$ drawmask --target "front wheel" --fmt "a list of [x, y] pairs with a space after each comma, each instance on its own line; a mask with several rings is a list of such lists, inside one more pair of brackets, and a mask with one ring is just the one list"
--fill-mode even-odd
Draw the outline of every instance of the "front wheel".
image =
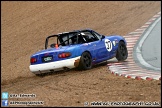
[[128, 55], [128, 54], [127, 48], [124, 42], [122, 41], [120, 41], [118, 47], [116, 57], [118, 61], [123, 61], [127, 59]]
[[81, 57], [80, 60], [78, 68], [80, 70], [87, 70], [92, 68], [92, 60], [91, 56], [88, 52], [84, 52]]

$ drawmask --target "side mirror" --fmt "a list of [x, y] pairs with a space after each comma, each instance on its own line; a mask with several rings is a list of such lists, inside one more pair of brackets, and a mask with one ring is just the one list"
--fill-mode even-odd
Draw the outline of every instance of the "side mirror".
[[105, 38], [104, 34], [103, 36], [102, 34], [101, 40]]

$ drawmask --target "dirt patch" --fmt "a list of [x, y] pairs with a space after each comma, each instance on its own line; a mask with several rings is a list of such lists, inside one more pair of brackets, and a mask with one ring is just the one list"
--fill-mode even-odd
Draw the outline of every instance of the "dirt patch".
[[126, 35], [140, 27], [161, 9], [161, 1], [133, 1], [135, 2], [127, 1], [85, 1], [87, 2], [80, 1], [76, 2], [72, 1], [59, 1], [47, 2], [43, 1], [37, 2], [17, 2], [3, 1], [1, 10], [2, 14], [1, 19], [2, 42], [1, 51], [2, 56], [1, 59], [1, 82], [2, 91], [6, 91], [10, 93], [32, 93], [36, 94], [36, 98], [12, 98], [8, 100], [33, 100], [44, 101], [44, 106], [84, 106], [84, 102], [103, 101], [132, 101], [161, 102], [161, 81], [149, 81], [128, 79], [110, 74], [109, 75], [106, 63], [95, 66], [92, 70], [82, 71], [71, 70], [67, 72], [59, 72], [41, 77], [35, 76], [29, 71], [30, 59], [31, 54], [44, 48], [44, 44], [46, 36], [61, 32], [74, 30], [87, 28], [91, 28], [104, 35], [112, 35], [116, 34], [121, 35]]

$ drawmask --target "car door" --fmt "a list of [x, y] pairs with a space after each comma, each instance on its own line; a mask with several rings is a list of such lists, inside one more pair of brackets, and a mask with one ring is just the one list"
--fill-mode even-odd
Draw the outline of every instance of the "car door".
[[105, 39], [102, 39], [102, 36], [97, 33], [93, 31], [91, 31], [91, 33], [95, 39], [96, 40], [92, 42], [94, 48], [94, 52], [93, 50], [95, 57], [95, 62], [97, 63], [108, 59], [109, 57], [109, 53], [107, 49], [106, 48]]

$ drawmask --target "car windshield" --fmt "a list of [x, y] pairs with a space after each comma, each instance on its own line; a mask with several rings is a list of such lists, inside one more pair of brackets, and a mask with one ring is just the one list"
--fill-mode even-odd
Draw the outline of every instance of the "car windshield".
[[[56, 39], [55, 37], [57, 37], [57, 41], [58, 46], [65, 46], [79, 44], [87, 43], [97, 41], [101, 38], [98, 36], [98, 33], [97, 35], [91, 32], [92, 31], [85, 30], [83, 31], [79, 31], [67, 32], [61, 33], [57, 35], [51, 36], [46, 39], [46, 41], [45, 50], [49, 45], [51, 48], [55, 47], [56, 43], [55, 42], [54, 44], [54, 39]], [[50, 42], [51, 39], [51, 44]], [[50, 37], [50, 41], [49, 39]], [[55, 38], [53, 39], [51, 38]]]
[[60, 34], [58, 37], [58, 41], [59, 39], [58, 44], [62, 46], [72, 45], [84, 43], [86, 42], [83, 38], [81, 34], [78, 32], [69, 32], [71, 33]]
[[72, 45], [77, 44], [87, 43], [95, 41], [98, 41], [100, 39], [98, 35], [97, 37], [96, 34], [93, 34], [89, 31], [83, 31], [79, 32], [72, 32], [60, 34], [58, 37], [59, 43], [58, 44], [62, 46]]

